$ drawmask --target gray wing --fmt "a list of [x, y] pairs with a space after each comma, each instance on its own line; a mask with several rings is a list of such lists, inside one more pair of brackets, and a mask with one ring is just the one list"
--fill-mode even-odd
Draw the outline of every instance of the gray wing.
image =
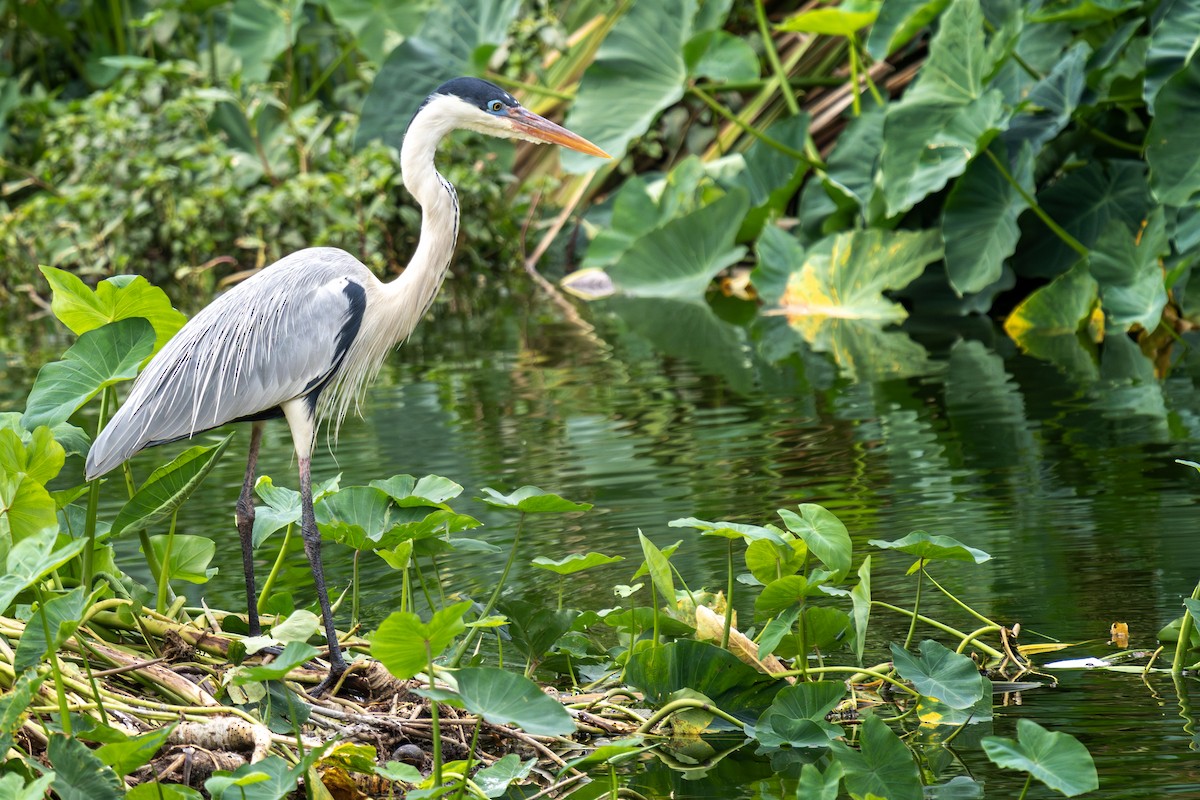
[[128, 398], [94, 442], [85, 467], [89, 479], [108, 472], [145, 447], [190, 436], [229, 422], [265, 414], [283, 403], [318, 391], [333, 375], [356, 335], [365, 305], [365, 286], [373, 277], [359, 261], [344, 251], [328, 248], [313, 248], [293, 253], [224, 294], [190, 320], [152, 360], [135, 382]]

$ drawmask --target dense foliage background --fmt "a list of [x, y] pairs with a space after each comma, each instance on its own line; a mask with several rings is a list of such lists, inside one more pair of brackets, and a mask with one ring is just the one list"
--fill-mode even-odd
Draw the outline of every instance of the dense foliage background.
[[303, 245], [342, 245], [382, 272], [398, 270], [411, 250], [418, 213], [399, 186], [396, 146], [418, 100], [445, 78], [474, 73], [506, 84], [539, 113], [566, 111], [566, 123], [618, 157], [600, 170], [582, 157], [468, 141], [445, 167], [467, 203], [465, 268], [508, 263], [526, 251], [541, 255], [560, 229], [530, 226], [550, 201], [587, 212], [587, 251], [574, 235], [564, 261], [595, 268], [567, 281], [584, 296], [618, 294], [673, 303], [715, 342], [730, 337], [703, 298], [712, 278], [758, 256], [752, 288], [731, 287], [787, 314], [789, 333], [765, 323], [752, 337], [778, 353], [795, 334], [852, 373], [900, 372], [919, 356], [906, 340], [883, 330], [913, 309], [940, 314], [991, 313], [1030, 351], [1085, 372], [1105, 335], [1132, 333], [1163, 374], [1170, 362], [1169, 344], [1197, 313], [1188, 280], [1199, 235], [1195, 45], [1200, 39], [1200, 2], [857, 0], [837, 5], [706, 0], [536, 2], [455, 0], [372, 3], [355, 0], [236, 0], [232, 2], [6, 3], [0, 90], [2, 193], [0, 284], [8, 290], [31, 283], [41, 262], [96, 276], [131, 271], [161, 277], [223, 276], [263, 265]]

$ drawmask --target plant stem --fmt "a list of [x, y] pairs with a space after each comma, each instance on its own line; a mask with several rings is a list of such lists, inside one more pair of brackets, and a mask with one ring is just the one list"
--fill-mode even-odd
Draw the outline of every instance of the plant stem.
[[54, 681], [60, 716], [60, 723], [65, 734], [70, 737], [72, 733], [64, 679], [56, 652], [53, 651], [54, 641], [49, 628], [49, 623], [45, 610], [46, 602], [44, 593], [39, 582], [35, 582], [33, 586], [38, 602], [41, 622], [47, 648], [47, 655]]
[[[916, 616], [921, 622], [944, 632], [961, 640], [967, 638], [968, 634], [924, 615], [914, 615], [911, 611], [882, 601], [872, 600], [870, 605], [884, 608], [909, 617]], [[1004, 658], [1004, 653], [981, 642], [975, 641], [973, 645], [991, 657], [996, 658]]]
[[849, 38], [849, 46], [848, 50], [851, 85], [851, 95], [853, 116], [857, 117], [861, 116], [862, 108], [860, 89], [859, 75], [860, 67], [857, 49], [854, 44], [853, 33]]
[[[1181, 622], [1178, 641], [1172, 663], [1171, 673], [1178, 677], [1183, 671], [1185, 657], [1189, 647], [1193, 625], [1190, 610], [1185, 607]], [[1195, 600], [1200, 600], [1200, 582], [1198, 582], [1192, 593], [1191, 598]]]
[[814, 168], [824, 168], [824, 164], [818, 160], [814, 161], [809, 155], [786, 144], [766, 134], [750, 125], [727, 109], [714, 98], [695, 85], [688, 90], [715, 112], [748, 134], [761, 141], [768, 146]]
[[1023, 199], [1029, 207], [1055, 235], [1080, 256], [1088, 257], [1090, 250], [1054, 221], [1038, 204], [1035, 198], [1029, 194], [1011, 174], [1001, 160], [993, 153], [989, 147], [982, 151], [991, 161], [1005, 179]]
[[158, 582], [156, 600], [156, 611], [161, 614], [165, 613], [167, 608], [167, 595], [169, 587], [169, 572], [177, 519], [177, 512], [173, 512], [171, 518], [171, 522], [164, 550], [160, 571], [156, 575]]
[[1027, 793], [1032, 781], [1033, 776], [1032, 773], [1029, 773], [1020, 795], [1019, 796], [1018, 800], [1022, 800], [1026, 797]]
[[[825, 667], [813, 667], [806, 670], [806, 674], [840, 674], [863, 675], [886, 682], [915, 697], [919, 697], [920, 693], [893, 677], [874, 669], [845, 666], [827, 666]], [[782, 673], [770, 673], [775, 677], [795, 676], [799, 677], [802, 670], [790, 670]]]
[[930, 575], [926, 573], [926, 579], [949, 599], [969, 614], [988, 626], [999, 628], [999, 624], [977, 612], [946, 589]]
[[[94, 573], [94, 562], [95, 534], [98, 511], [100, 478], [91, 481], [85, 520], [85, 532], [86, 544], [84, 549], [81, 570], [81, 585], [85, 586], [85, 591], [90, 591]], [[102, 431], [107, 418], [109, 394], [105, 390], [101, 395], [96, 431], [97, 438]]]
[[909, 630], [902, 648], [908, 650], [914, 635], [916, 625], [919, 615], [919, 610], [924, 574], [925, 574], [923, 557], [919, 562], [916, 595]]
[[[438, 703], [430, 698], [431, 734], [432, 756], [432, 772], [433, 786], [438, 788], [442, 783], [442, 754]], [[429, 688], [434, 689], [434, 666], [431, 646], [427, 640], [425, 644], [427, 660], [427, 674], [429, 678]]]
[[760, 33], [763, 39], [763, 44], [768, 62], [775, 76], [778, 86], [791, 115], [796, 115], [800, 113], [799, 105], [794, 95], [790, 90], [790, 84], [787, 72], [784, 69], [773, 41], [765, 11], [763, 0], [755, 0], [755, 11], [756, 19]]
[[354, 553], [352, 565], [352, 584], [353, 588], [351, 598], [352, 602], [351, 619], [351, 628], [358, 627], [359, 615], [359, 563], [361, 554], [361, 550], [356, 549]]
[[[521, 512], [509, 555], [500, 577], [486, 605], [479, 615], [480, 619], [487, 618], [490, 614], [498, 600], [515, 559], [526, 516], [526, 512]], [[468, 631], [450, 663], [451, 667], [457, 667], [480, 629], [472, 626]]]
[[733, 550], [733, 539], [727, 539], [727, 579], [726, 606], [721, 648], [729, 650], [729, 642], [732, 625], [733, 609], [734, 575]]
[[716, 716], [739, 727], [743, 725], [741, 721], [710, 703], [693, 698], [681, 698], [666, 704], [652, 715], [634, 733], [639, 734], [645, 734], [650, 732], [659, 722], [680, 711], [691, 709], [700, 709]]
[[278, 576], [282, 569], [283, 563], [292, 534], [294, 525], [290, 523], [286, 527], [282, 543], [280, 549], [269, 573], [259, 593], [257, 600], [258, 612], [262, 615], [266, 610], [266, 604]]

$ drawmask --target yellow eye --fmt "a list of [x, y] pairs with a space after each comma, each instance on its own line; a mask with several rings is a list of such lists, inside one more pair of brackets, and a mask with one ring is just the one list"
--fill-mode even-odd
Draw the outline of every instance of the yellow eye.
[[503, 105], [501, 101], [497, 100], [491, 100], [488, 105], [488, 110], [494, 113], [498, 113], [503, 109]]

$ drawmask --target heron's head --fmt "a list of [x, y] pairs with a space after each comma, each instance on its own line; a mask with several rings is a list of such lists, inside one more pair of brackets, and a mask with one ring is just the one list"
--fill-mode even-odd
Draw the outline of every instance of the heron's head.
[[509, 93], [496, 85], [481, 79], [464, 77], [451, 80], [438, 87], [427, 99], [418, 115], [431, 114], [450, 127], [470, 130], [497, 137], [556, 144], [591, 155], [606, 158], [611, 157], [594, 144], [564, 128], [526, 109]]

